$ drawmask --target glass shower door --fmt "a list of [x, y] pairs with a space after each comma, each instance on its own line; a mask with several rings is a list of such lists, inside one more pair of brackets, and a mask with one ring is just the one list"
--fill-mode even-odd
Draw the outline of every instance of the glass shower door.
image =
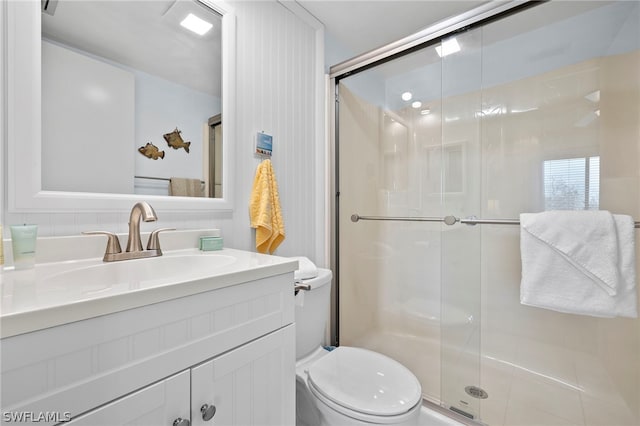
[[[441, 140], [441, 66], [439, 57], [433, 47], [394, 60], [341, 80], [338, 87], [339, 135], [338, 145], [339, 197], [339, 343], [372, 349], [397, 360], [410, 369], [420, 380], [424, 397], [440, 402], [440, 274], [441, 226], [439, 222], [383, 220], [368, 220], [369, 217], [392, 218], [442, 217]], [[365, 217], [355, 223], [350, 218], [355, 214]]]
[[[576, 1], [572, 2], [543, 2], [460, 33], [411, 53], [341, 79], [338, 86], [339, 258], [339, 344], [370, 348], [400, 361], [419, 378], [425, 399], [491, 425], [640, 425], [640, 320], [636, 318], [605, 318], [564, 313], [520, 304], [520, 226], [500, 224], [466, 225], [424, 221], [420, 218], [465, 217], [518, 220], [520, 214], [556, 209], [599, 209], [640, 218], [640, 2], [608, 2]], [[354, 213], [364, 218], [352, 222]], [[636, 229], [636, 253], [640, 245]]]
[[[480, 337], [481, 251], [481, 227], [457, 224], [452, 226], [442, 224], [441, 240], [441, 401], [444, 406], [467, 417], [478, 419], [480, 412], [480, 399], [484, 396], [480, 380]], [[475, 29], [446, 38], [441, 42], [442, 90], [442, 131], [441, 154], [442, 176], [442, 202], [444, 214], [462, 218], [480, 215], [481, 185], [480, 175], [481, 155], [481, 127], [482, 96], [481, 71], [482, 59], [481, 30]]]
[[[638, 218], [640, 155], [640, 2], [546, 2], [479, 27], [481, 43], [479, 125], [480, 145], [480, 169], [473, 178], [480, 183], [477, 215], [482, 218], [518, 219], [520, 213], [533, 213], [548, 210], [605, 210]], [[521, 259], [520, 227], [505, 225], [477, 225], [481, 234], [479, 251], [480, 307], [480, 384], [489, 397], [479, 402], [480, 418], [490, 425], [634, 425], [639, 424], [640, 342], [640, 319], [604, 318], [560, 312], [520, 304]]]

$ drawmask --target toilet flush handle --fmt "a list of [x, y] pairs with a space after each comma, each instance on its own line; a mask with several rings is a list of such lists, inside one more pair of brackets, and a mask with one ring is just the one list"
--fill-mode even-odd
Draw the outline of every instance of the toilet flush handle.
[[311, 286], [308, 284], [296, 283], [294, 287], [294, 295], [297, 295], [300, 290], [309, 291], [311, 290]]

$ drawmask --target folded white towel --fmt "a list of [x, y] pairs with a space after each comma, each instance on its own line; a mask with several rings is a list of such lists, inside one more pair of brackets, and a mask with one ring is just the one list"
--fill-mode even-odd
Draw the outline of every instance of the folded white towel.
[[635, 224], [634, 220], [631, 216], [623, 215], [613, 215], [615, 222], [618, 238], [618, 247], [621, 282], [616, 296], [614, 300], [614, 305], [612, 310], [616, 311], [617, 316], [633, 318], [638, 318], [637, 301], [638, 297], [636, 284], [637, 280], [636, 271], [635, 236]]
[[550, 211], [536, 214], [524, 214], [520, 215], [521, 229], [521, 250], [522, 264], [521, 303], [563, 312], [604, 317], [637, 317], [635, 278], [634, 222], [630, 216], [612, 215], [606, 211]]

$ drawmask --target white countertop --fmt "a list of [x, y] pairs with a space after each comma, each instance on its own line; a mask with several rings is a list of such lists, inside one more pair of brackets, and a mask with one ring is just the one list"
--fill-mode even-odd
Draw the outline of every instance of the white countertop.
[[0, 275], [0, 337], [4, 338], [68, 323], [217, 289], [259, 279], [295, 271], [298, 266], [298, 260], [232, 249], [204, 252], [197, 249], [165, 251], [163, 256], [154, 258], [105, 263], [99, 258], [36, 264], [34, 269], [16, 271], [6, 268]]

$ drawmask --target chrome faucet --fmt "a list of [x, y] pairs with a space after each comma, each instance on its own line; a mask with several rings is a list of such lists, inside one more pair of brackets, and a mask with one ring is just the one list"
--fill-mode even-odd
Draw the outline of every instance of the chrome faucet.
[[129, 231], [126, 251], [122, 252], [118, 236], [114, 233], [103, 231], [86, 231], [82, 234], [100, 234], [108, 236], [108, 242], [103, 261], [108, 262], [114, 261], [135, 259], [162, 256], [162, 252], [160, 248], [158, 234], [163, 231], [174, 230], [174, 228], [162, 228], [154, 230], [149, 237], [146, 250], [143, 250], [140, 233], [140, 221], [153, 222], [157, 220], [157, 216], [154, 210], [148, 203], [143, 201], [135, 204], [131, 211], [129, 221]]

